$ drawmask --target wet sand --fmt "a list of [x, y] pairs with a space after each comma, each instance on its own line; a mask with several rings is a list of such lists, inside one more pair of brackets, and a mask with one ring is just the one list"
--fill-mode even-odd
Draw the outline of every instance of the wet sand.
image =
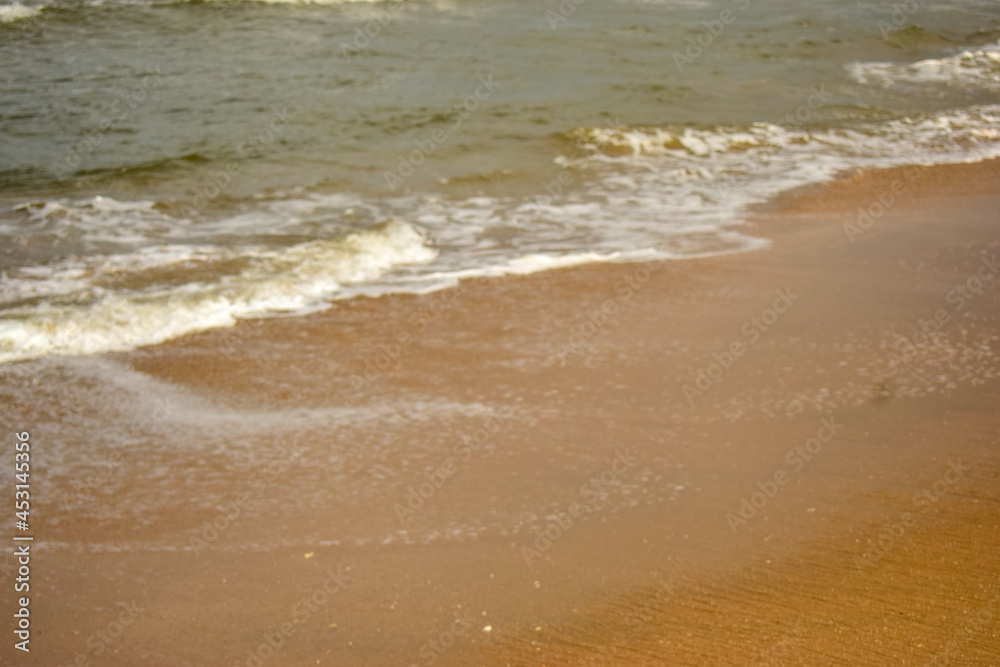
[[[1000, 162], [860, 173], [828, 186], [791, 193], [758, 210], [748, 229], [774, 243], [758, 253], [651, 264], [594, 265], [500, 280], [476, 280], [437, 294], [351, 300], [312, 316], [250, 322], [126, 354], [2, 366], [5, 413], [37, 443], [39, 510], [33, 596], [37, 645], [27, 664], [157, 665], [637, 665], [1000, 664], [1000, 453], [998, 447], [1000, 280], [990, 261], [1000, 253]], [[141, 610], [116, 627], [124, 603]], [[858, 227], [858, 207], [868, 209], [871, 222]]]

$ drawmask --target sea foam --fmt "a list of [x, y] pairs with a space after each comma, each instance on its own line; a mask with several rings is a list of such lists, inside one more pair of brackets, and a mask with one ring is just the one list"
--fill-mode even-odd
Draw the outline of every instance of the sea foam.
[[7, 24], [11, 23], [32, 17], [42, 12], [42, 7], [26, 6], [19, 3], [14, 3], [7, 5], [0, 5], [0, 24]]
[[[240, 251], [211, 247], [168, 246], [149, 248], [130, 254], [67, 260], [48, 266], [14, 270], [0, 280], [0, 288], [6, 302], [0, 326], [0, 362], [49, 355], [71, 355], [123, 350], [164, 341], [196, 331], [233, 325], [240, 318], [323, 307], [346, 284], [374, 280], [397, 265], [432, 262], [437, 253], [414, 226], [401, 221], [392, 221], [338, 238], [306, 242], [279, 249], [245, 248]], [[217, 267], [199, 272], [197, 263], [235, 266], [228, 274]], [[178, 272], [203, 276], [200, 280], [171, 280]]]
[[922, 84], [931, 83], [967, 86], [971, 85], [995, 87], [1000, 83], [1000, 43], [980, 48], [965, 50], [957, 54], [937, 59], [928, 59], [909, 64], [901, 64], [881, 62], [854, 63], [848, 66], [848, 71], [852, 78], [862, 84], [875, 84], [883, 86], [891, 86], [904, 83], [911, 84]]

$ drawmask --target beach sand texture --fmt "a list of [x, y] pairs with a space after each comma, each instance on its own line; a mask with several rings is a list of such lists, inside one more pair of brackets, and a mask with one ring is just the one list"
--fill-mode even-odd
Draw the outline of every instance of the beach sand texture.
[[[996, 443], [1000, 389], [999, 162], [981, 163], [854, 172], [830, 184], [791, 192], [756, 210], [751, 233], [772, 240], [768, 248], [742, 254], [667, 262], [595, 264], [519, 277], [469, 280], [446, 292], [353, 299], [309, 316], [250, 321], [244, 328], [213, 330], [125, 353], [0, 365], [5, 404], [39, 442], [59, 439], [58, 453], [39, 446], [40, 574], [32, 610], [52, 664], [149, 665], [988, 665], [1000, 663], [1000, 460]], [[858, 210], [902, 188], [886, 211], [858, 230]], [[104, 641], [123, 608], [133, 609], [119, 637]]]

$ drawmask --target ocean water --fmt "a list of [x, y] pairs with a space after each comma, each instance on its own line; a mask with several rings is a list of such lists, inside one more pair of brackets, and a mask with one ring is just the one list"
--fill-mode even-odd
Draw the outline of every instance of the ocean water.
[[125, 350], [236, 322], [237, 318], [305, 312], [357, 295], [441, 289], [469, 276], [525, 273], [578, 263], [648, 257], [683, 258], [759, 249], [768, 243], [742, 229], [747, 205], [857, 167], [960, 162], [1000, 156], [1000, 6], [994, 0], [926, 0], [922, 2], [735, 0], [412, 0], [403, 2], [75, 0], [0, 4], [0, 361]]

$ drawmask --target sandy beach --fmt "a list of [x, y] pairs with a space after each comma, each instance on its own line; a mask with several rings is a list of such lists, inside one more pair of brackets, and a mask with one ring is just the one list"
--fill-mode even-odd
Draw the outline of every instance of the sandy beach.
[[251, 321], [127, 353], [23, 362], [0, 367], [8, 412], [36, 443], [39, 514], [32, 609], [45, 660], [17, 664], [141, 665], [987, 665], [1000, 663], [1000, 460], [997, 448], [1000, 323], [999, 162], [982, 163], [853, 173], [830, 185], [790, 193], [759, 209], [745, 231], [772, 240], [763, 251], [680, 261], [592, 265], [525, 276], [471, 280], [439, 293], [352, 299], [316, 315]]
[[0, 667], [338, 667], [1000, 665], [1000, 4], [996, 0], [755, 2], [748, 0], [486, 0], [0, 0], [0, 427], [5, 437], [0, 612], [8, 620]]

